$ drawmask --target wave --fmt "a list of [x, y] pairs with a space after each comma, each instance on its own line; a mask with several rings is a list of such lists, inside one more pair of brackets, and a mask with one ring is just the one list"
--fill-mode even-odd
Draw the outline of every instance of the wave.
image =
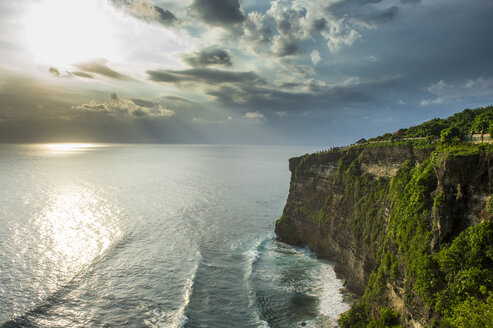
[[[147, 313], [147, 314], [151, 316], [149, 319], [145, 319], [144, 323], [147, 327], [154, 328], [182, 328], [186, 327], [187, 323], [189, 322], [189, 318], [185, 314], [187, 308], [189, 304], [195, 281], [197, 273], [199, 260], [198, 259], [195, 265], [190, 276], [186, 281], [183, 288], [183, 299], [182, 303], [180, 307], [177, 311], [169, 312], [161, 311], [157, 310], [153, 310]], [[196, 258], [201, 259], [200, 252]]]
[[270, 242], [274, 240], [275, 234], [271, 233], [268, 234], [268, 235], [261, 237], [257, 239], [255, 245], [254, 243], [254, 247], [246, 252], [251, 258], [251, 263], [252, 265], [256, 263], [260, 258], [265, 249], [266, 243]]

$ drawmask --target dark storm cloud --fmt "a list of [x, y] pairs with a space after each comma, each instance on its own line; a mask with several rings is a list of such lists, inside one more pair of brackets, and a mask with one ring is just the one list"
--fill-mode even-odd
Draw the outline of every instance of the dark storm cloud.
[[[74, 66], [81, 70], [88, 72], [95, 73], [109, 77], [114, 79], [123, 80], [127, 80], [131, 79], [131, 78], [116, 71], [107, 66], [107, 60], [103, 59], [94, 59], [94, 60], [83, 62], [76, 63]], [[86, 77], [88, 76], [83, 76]]]
[[[493, 1], [475, 1], [476, 6], [464, 6], [458, 1], [454, 1], [446, 6], [438, 5], [427, 10], [423, 6], [407, 7], [406, 12], [403, 8], [400, 21], [390, 25], [382, 25], [378, 34], [373, 36], [366, 45], [358, 45], [353, 49], [354, 53], [363, 52], [370, 53], [378, 58], [379, 62], [364, 68], [360, 67], [354, 70], [349, 70], [349, 74], [354, 74], [357, 69], [359, 74], [377, 74], [381, 72], [390, 72], [404, 75], [407, 86], [423, 90], [433, 83], [443, 80], [447, 83], [454, 83], [481, 77], [488, 78], [493, 75], [493, 68], [491, 57], [493, 50], [493, 38], [491, 34], [485, 32], [493, 30], [493, 21], [490, 14], [493, 10]], [[469, 22], [466, 24], [460, 24], [456, 22]]]
[[275, 43], [272, 49], [273, 50], [273, 54], [278, 57], [282, 57], [296, 55], [302, 52], [303, 52], [303, 50], [299, 45], [294, 42], [290, 40], [285, 40], [281, 39], [276, 43]]
[[246, 19], [240, 7], [239, 0], [194, 0], [191, 6], [192, 11], [199, 16], [202, 21], [209, 25], [220, 26], [228, 26], [241, 23]]
[[232, 65], [232, 61], [231, 57], [228, 52], [222, 49], [216, 48], [207, 48], [195, 53], [188, 55], [184, 55], [184, 60], [190, 65], [196, 67], [200, 67], [212, 65], [221, 65], [230, 66]]
[[178, 20], [173, 13], [167, 9], [152, 5], [150, 0], [110, 0], [116, 7], [137, 18], [146, 21], [151, 22], [155, 22], [160, 23], [166, 26], [171, 26]]
[[181, 83], [185, 82], [196, 83], [214, 84], [231, 83], [253, 83], [262, 84], [266, 82], [254, 72], [235, 72], [204, 68], [194, 68], [196, 69], [179, 70], [148, 70], [149, 80], [156, 82], [175, 83]]
[[160, 19], [162, 23], [166, 25], [170, 25], [174, 23], [177, 20], [174, 14], [168, 10], [166, 9], [161, 8], [157, 6], [153, 6], [153, 9], [157, 11], [159, 14]]
[[311, 108], [330, 110], [341, 106], [360, 105], [373, 101], [377, 101], [386, 92], [392, 89], [399, 78], [395, 77], [379, 80], [363, 82], [355, 81], [352, 83], [344, 83], [336, 85], [329, 85], [321, 84], [316, 81], [312, 81], [307, 83], [293, 83], [286, 86], [289, 88], [283, 89], [267, 85], [254, 85], [250, 84], [232, 85], [222, 85], [217, 89], [209, 90], [208, 94], [216, 98], [217, 101], [226, 106], [246, 109], [257, 108], [261, 108], [268, 112], [274, 112], [280, 110], [295, 113]]
[[313, 21], [312, 25], [313, 29], [315, 32], [319, 32], [323, 31], [326, 27], [328, 22], [327, 21], [325, 18], [320, 18], [322, 19], [317, 19]]
[[383, 1], [379, 0], [364, 0], [360, 1], [356, 0], [350, 0], [336, 3], [331, 5], [326, 9], [337, 17], [352, 17], [361, 21], [369, 23], [380, 24], [388, 22], [393, 20], [398, 16], [399, 9], [396, 5], [382, 10], [375, 7], [374, 5]]

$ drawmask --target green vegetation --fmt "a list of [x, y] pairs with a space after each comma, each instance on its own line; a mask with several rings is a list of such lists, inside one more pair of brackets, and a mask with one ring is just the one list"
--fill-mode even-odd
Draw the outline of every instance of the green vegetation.
[[[362, 152], [353, 160], [354, 156], [349, 155], [341, 158], [338, 164], [338, 169], [335, 178], [337, 184], [345, 186], [342, 202], [344, 208], [349, 209], [352, 214], [352, 221], [353, 233], [366, 249], [376, 256], [378, 248], [384, 238], [385, 222], [381, 219], [385, 206], [374, 206], [377, 204], [386, 205], [388, 201], [388, 197], [389, 179], [380, 178], [376, 181], [371, 175], [362, 172], [360, 168]], [[355, 154], [359, 152], [350, 150]]]
[[[442, 204], [444, 197], [443, 193], [434, 194], [437, 184], [435, 168], [446, 160], [456, 156], [475, 154], [492, 154], [493, 147], [489, 145], [449, 145], [442, 144], [428, 159], [417, 165], [413, 159], [406, 161], [393, 179], [386, 185], [384, 181], [374, 182], [364, 182], [366, 178], [357, 171], [357, 160], [347, 166], [346, 170], [338, 176], [347, 187], [346, 193], [357, 204], [364, 204], [359, 212], [357, 205], [354, 214], [362, 217], [354, 220], [355, 233], [369, 234], [369, 239], [374, 239], [373, 235], [377, 234], [381, 247], [378, 252], [379, 266], [371, 275], [367, 288], [360, 304], [354, 307], [340, 319], [340, 327], [397, 327], [400, 321], [396, 312], [383, 306], [375, 316], [375, 307], [386, 305], [385, 291], [388, 282], [393, 281], [400, 277], [404, 278], [404, 301], [407, 308], [413, 308], [420, 302], [424, 302], [435, 318], [433, 325], [443, 327], [491, 327], [493, 288], [493, 223], [486, 222], [467, 228], [448, 245], [444, 245], [437, 251], [431, 248], [434, 228], [436, 224], [436, 211]], [[390, 202], [390, 220], [386, 229], [367, 222], [375, 220], [370, 207], [382, 201]], [[367, 188], [372, 185], [371, 189], [365, 189], [364, 196], [358, 196], [358, 192], [351, 192], [352, 188]], [[486, 202], [486, 211], [493, 214], [493, 202], [490, 197]], [[385, 236], [380, 235], [371, 229], [385, 232]], [[371, 216], [364, 216], [367, 211]]]
[[476, 116], [474, 120], [472, 125], [472, 129], [476, 132], [481, 134], [481, 138], [483, 142], [483, 135], [486, 133], [490, 126], [493, 122], [493, 111], [489, 110], [490, 111], [485, 111]]
[[460, 129], [454, 126], [452, 127], [446, 128], [442, 130], [440, 134], [442, 144], [443, 143], [456, 143], [460, 141]]
[[[395, 177], [390, 181], [367, 181], [368, 177], [358, 171], [358, 160], [341, 165], [336, 179], [346, 187], [345, 196], [353, 205], [354, 221], [354, 233], [366, 235], [363, 239], [371, 240], [373, 246], [377, 244], [378, 267], [371, 275], [364, 295], [360, 303], [355, 305], [339, 319], [340, 327], [399, 327], [402, 319], [394, 309], [388, 308], [388, 283], [399, 286], [403, 289], [404, 305], [409, 310], [428, 309], [430, 327], [451, 328], [466, 328], [493, 327], [493, 224], [490, 220], [493, 216], [493, 195], [485, 200], [484, 212], [488, 220], [465, 229], [448, 243], [437, 246], [433, 241], [440, 209], [444, 206], [444, 193], [436, 191], [438, 186], [436, 170], [447, 161], [458, 157], [476, 155], [492, 157], [493, 145], [460, 143], [460, 136], [475, 133], [493, 133], [493, 106], [473, 110], [467, 109], [446, 119], [434, 119], [408, 129], [401, 129], [399, 135], [386, 134], [368, 141], [381, 141], [378, 143], [354, 146], [353, 149], [394, 146], [398, 145], [434, 149], [429, 158], [419, 164], [411, 158], [403, 164]], [[385, 227], [372, 224], [382, 213], [374, 214], [380, 202], [390, 207], [390, 219]], [[431, 146], [429, 142], [440, 136], [441, 143]], [[401, 140], [401, 138], [426, 137], [418, 140]]]
[[488, 107], [473, 109], [475, 110], [468, 109], [444, 119], [435, 118], [431, 120], [407, 129], [400, 129], [401, 134], [399, 135], [388, 133], [378, 137], [367, 139], [371, 142], [376, 141], [394, 141], [395, 139], [425, 137], [442, 138], [442, 131], [448, 129], [446, 139], [452, 133], [452, 138], [476, 133], [480, 133], [482, 135], [491, 131], [493, 127], [493, 106], [488, 106]]

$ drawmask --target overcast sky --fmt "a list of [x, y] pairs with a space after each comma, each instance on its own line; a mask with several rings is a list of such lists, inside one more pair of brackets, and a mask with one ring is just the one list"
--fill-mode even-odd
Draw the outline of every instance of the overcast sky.
[[0, 142], [151, 142], [184, 143], [308, 144], [323, 146], [339, 145], [397, 130], [436, 117], [444, 117], [463, 109], [493, 104], [493, 1], [489, 0], [231, 0], [1, 0], [0, 5]]

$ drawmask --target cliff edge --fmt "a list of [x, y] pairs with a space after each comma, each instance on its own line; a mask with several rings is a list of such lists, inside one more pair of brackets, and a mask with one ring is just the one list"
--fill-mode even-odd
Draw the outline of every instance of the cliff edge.
[[347, 281], [347, 288], [361, 296], [361, 301], [340, 319], [341, 327], [423, 327], [427, 326], [460, 327], [463, 321], [477, 320], [492, 323], [485, 311], [493, 305], [493, 231], [491, 222], [493, 215], [493, 169], [491, 162], [493, 158], [491, 145], [431, 145], [421, 141], [404, 143], [387, 143], [357, 146], [293, 158], [288, 163], [292, 174], [288, 199], [281, 218], [277, 221], [275, 229], [278, 239], [289, 244], [308, 245], [318, 256], [335, 262], [335, 271]]

